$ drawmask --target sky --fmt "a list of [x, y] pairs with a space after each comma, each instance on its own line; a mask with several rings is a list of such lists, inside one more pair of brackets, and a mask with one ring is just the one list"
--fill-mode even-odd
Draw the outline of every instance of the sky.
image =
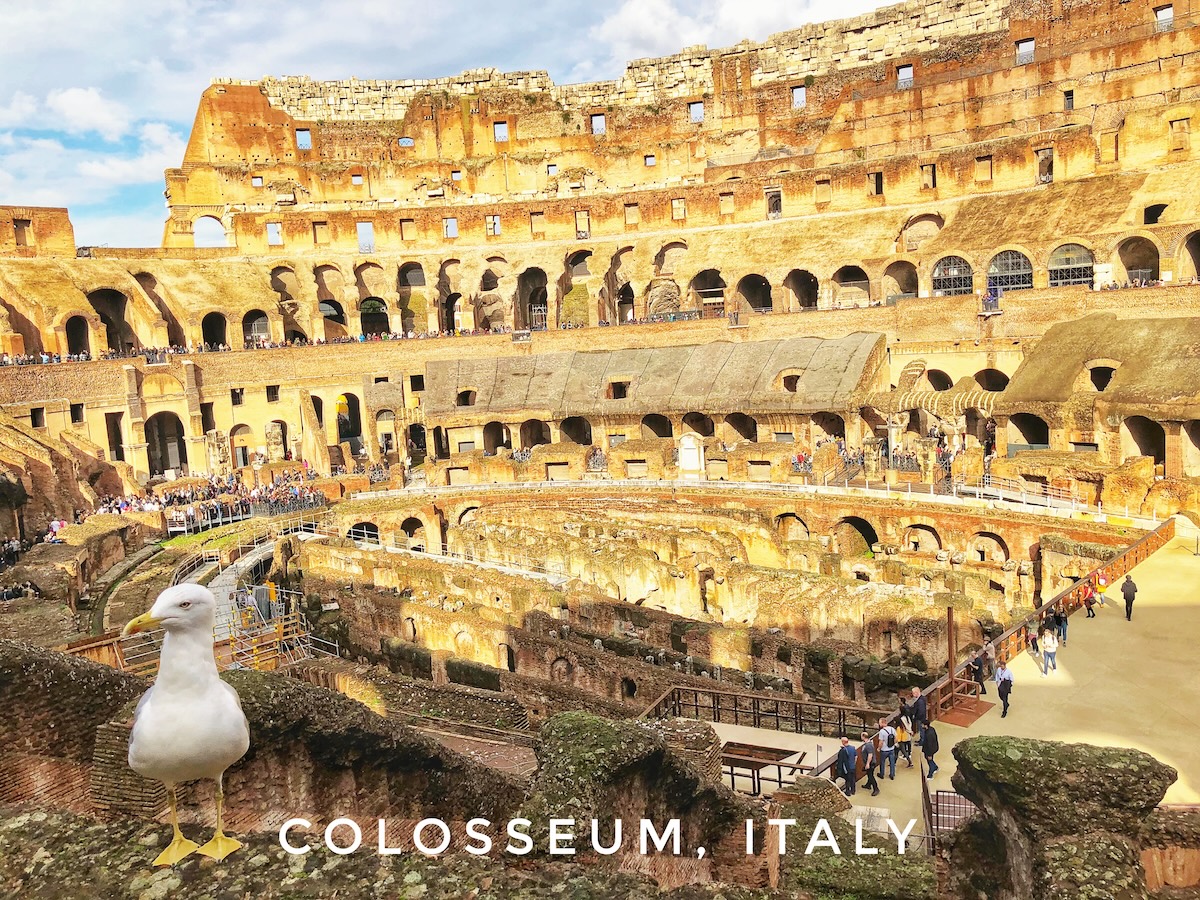
[[180, 164], [200, 95], [213, 77], [254, 78], [303, 74], [322, 79], [397, 79], [446, 77], [470, 68], [493, 67], [506, 71], [546, 69], [557, 84], [618, 78], [630, 59], [668, 55], [696, 43], [718, 48], [816, 22], [855, 15], [881, 5], [877, 0], [497, 0], [109, 0], [38, 0], [5, 8], [0, 88], [0, 205], [69, 206], [78, 244], [120, 247], [159, 246], [166, 217], [163, 170]]

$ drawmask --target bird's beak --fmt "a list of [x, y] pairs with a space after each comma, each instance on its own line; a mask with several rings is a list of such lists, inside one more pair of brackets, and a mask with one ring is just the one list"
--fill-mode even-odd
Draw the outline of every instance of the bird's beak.
[[126, 624], [122, 631], [121, 636], [126, 637], [133, 634], [150, 631], [160, 627], [162, 620], [153, 616], [148, 612], [135, 618]]

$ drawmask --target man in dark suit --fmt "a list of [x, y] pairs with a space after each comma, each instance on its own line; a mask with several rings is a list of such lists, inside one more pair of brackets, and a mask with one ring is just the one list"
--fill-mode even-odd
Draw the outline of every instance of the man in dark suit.
[[1122, 584], [1121, 589], [1125, 600], [1126, 614], [1127, 621], [1131, 621], [1132, 611], [1137, 588], [1130, 575], [1126, 575], [1125, 581]]
[[939, 745], [938, 736], [936, 730], [932, 724], [927, 724], [925, 731], [925, 739], [922, 745], [922, 751], [926, 761], [928, 770], [927, 777], [931, 779], [938, 770], [938, 766], [934, 758], [939, 749]]
[[866, 787], [870, 788], [873, 796], [877, 796], [880, 792], [875, 773], [875, 767], [878, 761], [877, 750], [868, 733], [864, 731], [861, 734], [862, 743], [858, 749], [858, 759], [864, 769], [866, 777]]
[[913, 724], [916, 732], [916, 744], [920, 746], [923, 742], [925, 730], [928, 724], [927, 705], [927, 700], [922, 694], [920, 688], [914, 686], [911, 690], [912, 701], [910, 707]]
[[840, 749], [837, 756], [836, 769], [838, 776], [845, 780], [844, 793], [849, 796], [855, 794], [857, 777], [857, 752], [846, 737], [842, 737]]

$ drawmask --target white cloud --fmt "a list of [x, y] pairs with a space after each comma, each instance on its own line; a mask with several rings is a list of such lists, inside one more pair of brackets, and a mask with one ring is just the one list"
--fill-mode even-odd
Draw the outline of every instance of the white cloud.
[[106, 99], [96, 87], [84, 88], [73, 87], [59, 90], [50, 90], [45, 102], [48, 110], [57, 116], [57, 129], [72, 134], [96, 132], [109, 141], [117, 140], [127, 133], [133, 121], [133, 116], [127, 107], [120, 103]]
[[137, 155], [131, 157], [112, 154], [86, 159], [79, 163], [78, 170], [80, 174], [108, 185], [124, 185], [144, 183], [161, 179], [163, 171], [167, 168], [178, 166], [182, 160], [186, 144], [185, 140], [163, 123], [145, 123], [140, 130], [141, 146]]
[[16, 91], [6, 106], [0, 106], [0, 128], [12, 128], [19, 127], [25, 124], [36, 114], [38, 107], [36, 99], [32, 96], [21, 91]]

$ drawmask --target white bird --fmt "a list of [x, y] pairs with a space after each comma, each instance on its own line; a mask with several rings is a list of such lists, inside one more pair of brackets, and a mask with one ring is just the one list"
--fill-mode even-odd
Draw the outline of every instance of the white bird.
[[[249, 726], [236, 691], [220, 679], [214, 655], [215, 598], [207, 588], [194, 584], [181, 584], [161, 592], [150, 611], [130, 621], [121, 634], [126, 635], [161, 628], [165, 630], [157, 678], [137, 706], [129, 745], [128, 764], [140, 775], [163, 782], [169, 792], [174, 841], [155, 859], [155, 865], [173, 865], [195, 851], [220, 861], [242, 845], [222, 832], [223, 772], [244, 755], [249, 746]], [[183, 837], [178, 824], [176, 785], [204, 778], [216, 780], [216, 830], [212, 839], [202, 847]]]

